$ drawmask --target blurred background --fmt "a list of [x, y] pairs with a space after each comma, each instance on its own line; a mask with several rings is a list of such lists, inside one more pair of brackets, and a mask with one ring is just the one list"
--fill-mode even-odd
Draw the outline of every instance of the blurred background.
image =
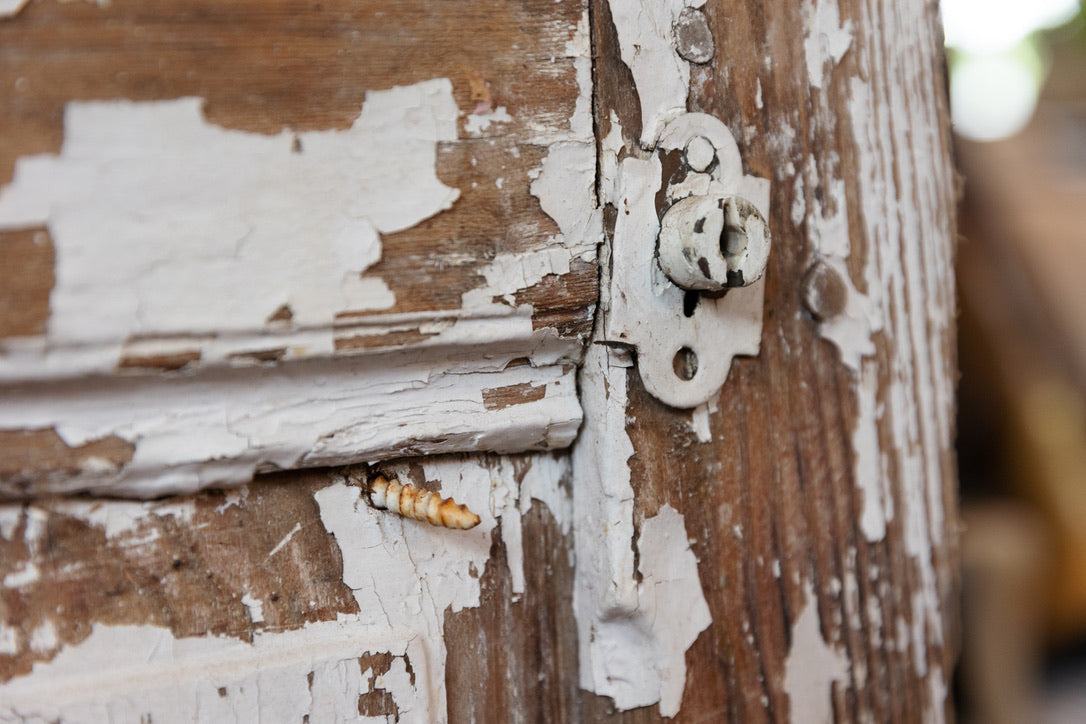
[[966, 722], [1086, 722], [1086, 15], [1077, 0], [942, 0], [957, 162], [962, 176], [958, 268], [960, 303], [960, 409], [958, 430], [963, 520], [963, 653], [956, 681], [960, 717]]

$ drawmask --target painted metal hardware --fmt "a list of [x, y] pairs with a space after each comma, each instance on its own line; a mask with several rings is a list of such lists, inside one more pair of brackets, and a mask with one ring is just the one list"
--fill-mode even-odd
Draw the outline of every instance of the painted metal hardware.
[[[605, 340], [635, 348], [639, 372], [647, 390], [661, 401], [678, 408], [690, 408], [705, 402], [718, 393], [727, 377], [734, 355], [757, 355], [760, 345], [765, 270], [771, 242], [768, 226], [769, 180], [744, 174], [738, 147], [728, 128], [716, 118], [702, 113], [686, 113], [668, 123], [649, 157], [627, 157], [617, 162], [616, 194], [620, 207], [614, 231]], [[664, 179], [665, 157], [671, 169], [677, 153], [680, 167]]]

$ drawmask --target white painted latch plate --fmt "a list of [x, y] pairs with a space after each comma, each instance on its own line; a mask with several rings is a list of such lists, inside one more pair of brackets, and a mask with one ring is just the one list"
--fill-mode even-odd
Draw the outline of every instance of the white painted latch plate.
[[[686, 113], [671, 121], [664, 129], [654, 152], [648, 158], [626, 157], [618, 165], [616, 196], [619, 205], [612, 248], [609, 302], [605, 332], [605, 341], [635, 348], [638, 368], [646, 390], [662, 401], [677, 408], [691, 408], [709, 400], [725, 383], [734, 355], [757, 355], [760, 345], [764, 291], [764, 267], [770, 239], [763, 220], [768, 217], [770, 181], [744, 174], [738, 147], [728, 128], [716, 118], [702, 113]], [[750, 234], [751, 244], [739, 254], [730, 253], [723, 242], [718, 243], [719, 254], [710, 267], [703, 259], [690, 260], [695, 268], [700, 260], [708, 278], [732, 272], [720, 285], [725, 293], [698, 291], [712, 288], [711, 279], [698, 287], [672, 265], [658, 261], [658, 245], [667, 243], [668, 227], [684, 226], [685, 221], [675, 216], [696, 206], [717, 205], [725, 217], [741, 207], [759, 227]], [[682, 154], [682, 167], [668, 179], [663, 179], [665, 155]], [[658, 191], [665, 190], [663, 208], [658, 208]], [[710, 203], [694, 202], [693, 196], [717, 200]], [[662, 219], [666, 219], [664, 239], [660, 240]], [[673, 277], [682, 280], [686, 290], [672, 281]]]

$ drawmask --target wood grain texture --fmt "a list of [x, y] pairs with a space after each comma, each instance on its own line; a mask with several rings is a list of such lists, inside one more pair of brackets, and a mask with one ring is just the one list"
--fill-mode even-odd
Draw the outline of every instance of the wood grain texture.
[[[704, 8], [718, 51], [712, 63], [694, 68], [688, 107], [720, 117], [738, 138], [747, 172], [772, 179], [771, 226], [775, 239], [768, 272], [761, 355], [736, 361], [716, 403], [704, 409], [711, 438], [703, 443], [690, 412], [665, 407], [644, 391], [635, 368], [618, 368], [629, 402], [618, 418], [630, 441], [634, 532], [668, 505], [682, 516], [713, 622], [686, 652], [686, 682], [678, 721], [790, 721], [805, 717], [790, 675], [807, 663], [798, 624], [803, 612], [815, 611], [814, 637], [848, 665], [840, 679], [816, 682], [831, 719], [905, 722], [950, 717], [945, 690], [954, 659], [957, 525], [950, 423], [953, 370], [953, 197], [936, 10], [929, 2], [710, 0]], [[3, 623], [16, 637], [4, 676], [12, 677], [55, 655], [56, 647], [31, 645], [43, 614], [70, 605], [56, 636], [62, 644], [83, 641], [92, 622], [151, 623], [190, 638], [211, 631], [244, 640], [258, 627], [240, 599], [251, 590], [264, 602], [265, 625], [289, 632], [354, 611], [380, 572], [360, 565], [346, 585], [343, 559], [364, 559], [370, 548], [343, 548], [354, 523], [341, 506], [317, 510], [313, 495], [334, 491], [348, 501], [333, 472], [284, 473], [229, 498], [217, 492], [147, 504], [156, 537], [143, 528], [111, 538], [57, 501], [38, 501], [18, 511], [3, 544]], [[469, 569], [462, 578], [479, 580], [478, 603], [438, 612], [443, 621], [444, 688], [450, 720], [658, 721], [656, 705], [618, 712], [613, 700], [580, 689], [571, 534], [539, 502], [523, 515], [509, 506], [489, 533], [490, 555], [483, 570]], [[542, 4], [471, 4], [475, 26], [420, 2], [403, 8], [405, 27], [429, 30], [387, 34], [374, 18], [373, 53], [361, 39], [369, 26], [345, 7], [323, 28], [359, 57], [335, 63], [313, 85], [343, 81], [339, 74], [386, 72], [400, 82], [454, 72], [458, 107], [491, 100], [508, 106], [488, 73], [454, 69], [478, 36], [478, 64], [495, 63], [507, 84], [537, 88], [540, 118], [550, 117], [548, 93], [573, 77], [532, 85], [533, 56], [495, 53], [487, 33], [511, 33], [529, 49], [546, 34]], [[515, 225], [483, 240], [484, 231], [533, 201], [522, 193], [510, 200], [480, 181], [477, 216], [457, 209], [387, 238], [379, 269], [405, 310], [455, 308], [463, 281], [499, 250], [524, 249]], [[835, 304], [818, 320], [804, 307], [803, 278], [826, 257], [829, 221], [848, 245], [842, 281], [880, 303], [881, 327], [869, 331], [857, 370], [825, 332]], [[306, 110], [307, 97], [264, 78], [264, 94], [238, 99], [211, 77], [190, 91], [209, 97], [208, 118], [269, 134], [288, 121], [300, 128], [348, 122], [359, 95]], [[641, 154], [641, 98], [620, 52], [607, 1], [591, 5], [597, 141], [610, 133], [612, 112], [622, 126], [623, 154]], [[432, 466], [477, 478], [492, 524], [509, 478], [522, 487], [528, 472], [523, 456], [469, 457], [450, 462], [423, 458], [390, 465], [390, 470], [432, 489]], [[564, 334], [588, 334], [596, 266], [585, 262], [522, 293], [543, 295], [556, 314], [534, 313]], [[283, 66], [303, 81], [310, 70], [297, 53], [320, 46], [323, 33], [286, 14], [275, 27], [251, 26], [250, 6], [199, 6], [158, 38], [201, 38], [185, 25], [228, 19], [275, 35], [297, 23], [305, 30]], [[455, 543], [381, 519], [372, 550], [392, 556], [409, 537], [424, 555], [410, 561], [416, 570], [459, 552]], [[529, 129], [503, 126], [504, 140], [459, 142], [439, 149], [439, 167], [454, 168], [465, 199], [473, 154], [511, 153]], [[369, 614], [431, 616], [430, 599], [406, 585], [400, 593], [371, 599]], [[70, 16], [93, 25], [96, 7], [34, 3], [18, 19]], [[361, 714], [396, 714], [403, 703], [372, 683], [355, 707]], [[422, 660], [372, 650], [358, 661], [359, 668], [390, 671], [406, 657], [421, 682]], [[866, 479], [856, 432], [864, 420], [873, 425], [876, 478]], [[824, 59], [819, 34], [832, 14], [834, 37], [847, 29], [848, 47]], [[583, 480], [563, 481], [569, 461], [555, 453], [542, 468], [551, 484], [575, 489]], [[535, 394], [533, 384], [487, 385], [493, 404]], [[47, 151], [59, 141], [44, 115], [24, 132]], [[400, 60], [419, 38], [429, 41], [428, 70]], [[881, 537], [867, 523], [873, 494], [887, 495]], [[541, 148], [521, 148], [519, 175], [539, 164]], [[564, 32], [580, 15], [564, 4], [557, 10]], [[256, 77], [276, 48], [260, 39]], [[143, 72], [138, 89], [158, 98], [158, 81]], [[518, 544], [523, 565], [524, 594], [514, 594]], [[563, 123], [573, 108], [564, 96], [553, 102]], [[219, 63], [250, 52], [221, 50]], [[291, 111], [283, 118], [268, 109], [280, 102]], [[187, 76], [170, 71], [163, 76], [184, 86]], [[609, 234], [617, 211], [603, 209]], [[290, 323], [289, 312], [275, 312], [276, 324]], [[816, 42], [812, 66], [804, 40]], [[29, 535], [31, 521], [50, 535]], [[208, 37], [227, 46], [220, 29]], [[336, 539], [327, 520], [343, 525]], [[464, 583], [433, 576], [447, 587]]]
[[[144, 497], [240, 483], [255, 471], [371, 461], [409, 454], [490, 449], [503, 452], [568, 445], [578, 421], [576, 404], [556, 405], [555, 391], [521, 396], [527, 430], [513, 443], [490, 442], [521, 426], [491, 419], [481, 390], [523, 383], [542, 391], [554, 373], [567, 376], [568, 402], [574, 402], [572, 371], [590, 331], [597, 294], [596, 242], [562, 227], [565, 200], [535, 189], [553, 146], [578, 141], [585, 150], [584, 198], [590, 194], [591, 124], [575, 129], [574, 114], [588, 109], [577, 62], [589, 60], [576, 39], [585, 1], [472, 2], [462, 7], [415, 1], [389, 9], [381, 2], [215, 2], [188, 0], [86, 4], [33, 0], [0, 27], [0, 109], [0, 193], [18, 194], [28, 164], [45, 164], [44, 194], [76, 172], [70, 154], [83, 112], [111, 114], [86, 148], [103, 162], [78, 189], [113, 188], [139, 175], [128, 163], [149, 153], [150, 176], [113, 200], [75, 201], [74, 206], [99, 216], [58, 231], [71, 217], [55, 199], [44, 204], [44, 227], [20, 228], [28, 202], [10, 202], [0, 217], [0, 404], [9, 411], [0, 428], [17, 432], [51, 427], [66, 433], [79, 425], [71, 388], [107, 388], [109, 397], [143, 379], [140, 398], [159, 422], [176, 418], [177, 406], [165, 401], [178, 384], [229, 378], [230, 382], [200, 402], [194, 388], [186, 397], [200, 407], [234, 403], [279, 371], [311, 376], [338, 369], [360, 384], [420, 361], [426, 369], [381, 387], [380, 396], [436, 379], [438, 365], [455, 358], [452, 388], [418, 405], [398, 403], [400, 420], [381, 422], [374, 406], [360, 401], [355, 415], [318, 432], [310, 449], [299, 450], [269, 427], [240, 443], [227, 431], [209, 448], [194, 428], [163, 445], [207, 459], [207, 473], [165, 490], [150, 482], [107, 483], [44, 460], [55, 484], [7, 489], [9, 496], [89, 490]], [[430, 173], [450, 207], [432, 206], [386, 228], [354, 205], [390, 186], [425, 195]], [[258, 149], [256, 186], [233, 183], [213, 200], [198, 191], [237, 164], [235, 144]], [[399, 121], [358, 131], [366, 108], [380, 116], [379, 97], [423, 84], [427, 88]], [[136, 446], [153, 447], [159, 434], [137, 423], [130, 404], [101, 429]], [[393, 451], [350, 442], [332, 459], [317, 460], [329, 442], [366, 427], [370, 440], [400, 429]], [[353, 178], [361, 190], [334, 209], [330, 226], [306, 188], [349, 189]], [[327, 421], [328, 414], [314, 409], [319, 393], [290, 403], [283, 389], [263, 396]], [[145, 145], [116, 130], [145, 113], [164, 113], [143, 126], [152, 140]], [[214, 147], [211, 174], [177, 163]], [[193, 236], [187, 221], [216, 215], [220, 197], [231, 211]], [[330, 188], [320, 186], [329, 167], [346, 157], [355, 161]], [[421, 136], [389, 141], [382, 133], [417, 124]], [[404, 160], [425, 145], [422, 182]], [[123, 201], [146, 191], [164, 202], [129, 208]], [[268, 223], [283, 209], [294, 209], [300, 225]], [[234, 409], [244, 419], [261, 415], [251, 399]], [[532, 366], [504, 375], [504, 362], [524, 358]], [[338, 138], [345, 147], [331, 159], [321, 145]], [[152, 477], [173, 466], [160, 460], [146, 468]], [[286, 236], [269, 245], [259, 228]], [[180, 190], [166, 183], [190, 177], [195, 183]], [[225, 473], [227, 459], [250, 470]], [[384, 174], [371, 185], [364, 180], [374, 167]], [[476, 425], [458, 400], [478, 410]], [[274, 198], [300, 183], [298, 195]], [[0, 458], [21, 458], [1, 447]], [[203, 141], [187, 147], [190, 132]]]
[[[769, 266], [761, 355], [737, 359], [709, 417], [713, 440], [699, 443], [689, 412], [672, 410], [646, 394], [635, 371], [629, 374], [628, 432], [635, 452], [631, 462], [637, 526], [667, 504], [683, 513], [714, 622], [687, 652], [687, 682], [679, 721], [780, 721], [817, 715], [795, 709], [799, 691], [788, 689], [789, 667], [803, 666], [805, 651], [795, 650], [797, 621], [807, 606], [816, 606], [825, 645], [848, 661], [846, 678], [821, 684], [835, 720], [913, 721], [951, 716], [946, 692], [956, 653], [956, 480], [952, 441], [954, 357], [953, 294], [954, 189], [937, 11], [931, 2], [772, 2], [708, 2], [704, 9], [718, 49], [716, 61], [693, 68], [689, 108], [722, 118], [739, 141], [746, 171], [773, 181], [770, 226], [775, 239]], [[884, 535], [873, 541], [865, 525], [865, 497], [877, 491], [865, 485], [857, 462], [864, 374], [850, 367], [804, 304], [804, 278], [825, 253], [828, 220], [846, 245], [848, 284], [881, 304], [884, 325], [870, 333], [873, 351], [861, 356], [876, 393], [877, 475], [891, 500]], [[605, 2], [595, 4], [599, 133], [606, 135], [614, 112], [632, 154], [641, 128], [632, 80], [616, 56], [616, 39]], [[660, 715], [650, 706], [616, 715], [614, 721], [656, 721]], [[585, 695], [588, 720], [608, 715], [608, 700]], [[848, 47], [836, 57], [825, 50], [844, 30]], [[874, 204], [872, 186], [886, 191]]]
[[[359, 610], [343, 579], [340, 550], [321, 524], [312, 493], [329, 482], [326, 471], [266, 476], [258, 486], [228, 493], [211, 492], [150, 503], [79, 500], [48, 500], [22, 506], [2, 506], [6, 534], [0, 538], [0, 609], [4, 629], [17, 631], [15, 651], [0, 655], [0, 681], [29, 673], [35, 661], [49, 661], [61, 647], [78, 645], [90, 635], [94, 625], [151, 625], [166, 628], [178, 637], [219, 636], [249, 641], [257, 631], [285, 631]], [[242, 600], [247, 595], [263, 602], [262, 621], [254, 621]], [[46, 644], [40, 644], [33, 633], [44, 625], [55, 631]], [[28, 570], [37, 572], [36, 576], [12, 577]]]
[[0, 231], [0, 258], [4, 259], [0, 267], [0, 338], [39, 335], [44, 334], [49, 314], [49, 294], [54, 282], [54, 247], [46, 229], [39, 228], [14, 231]]
[[[199, 0], [121, 1], [102, 5], [36, 0], [0, 24], [0, 85], [11, 90], [0, 97], [0, 183], [11, 182], [16, 159], [61, 149], [65, 106], [72, 101], [125, 99], [147, 101], [195, 96], [204, 100], [203, 117], [216, 126], [267, 135], [350, 128], [368, 92], [449, 77], [460, 116], [457, 141], [439, 145], [437, 177], [461, 193], [453, 208], [410, 229], [383, 236], [383, 257], [364, 274], [385, 281], [395, 295], [395, 304], [380, 315], [427, 314], [459, 310], [463, 294], [484, 284], [480, 272], [496, 255], [529, 252], [551, 246], [557, 228], [529, 192], [529, 173], [538, 168], [548, 143], [566, 136], [580, 90], [566, 47], [585, 7], [582, 2], [472, 2], [462, 7], [438, 9], [426, 2], [400, 3], [394, 13], [378, 2], [249, 2], [224, 4]], [[595, 295], [594, 274], [571, 273], [559, 290], [525, 290], [546, 325], [573, 339], [588, 334]], [[8, 301], [10, 285], [0, 306], [0, 336], [43, 333], [40, 291], [35, 291], [36, 306]], [[51, 264], [28, 265], [13, 239], [0, 247], [5, 271], [18, 269], [35, 290], [52, 288]], [[367, 343], [337, 343], [336, 352], [349, 354], [406, 343], [401, 335], [382, 340], [379, 335]], [[500, 110], [508, 120], [472, 127], [472, 118]], [[340, 314], [344, 328], [373, 311]], [[147, 363], [122, 365], [155, 371], [154, 358], [141, 358]], [[295, 152], [305, 153], [296, 134]], [[173, 369], [172, 355], [160, 367]]]

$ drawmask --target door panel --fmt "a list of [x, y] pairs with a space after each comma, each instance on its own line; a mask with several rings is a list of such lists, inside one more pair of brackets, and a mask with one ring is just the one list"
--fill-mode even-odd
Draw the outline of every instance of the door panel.
[[[634, 721], [943, 721], [954, 654], [957, 532], [952, 448], [954, 191], [936, 9], [932, 3], [764, 0], [414, 3], [57, 4], [41, 0], [0, 21], [0, 128], [17, 140], [0, 195], [0, 345], [0, 483], [12, 501], [0, 507], [0, 695], [7, 712], [68, 720], [291, 719]], [[693, 410], [664, 405], [641, 380], [642, 356], [609, 325], [616, 296], [643, 294], [612, 254], [628, 213], [652, 227], [690, 159], [655, 149], [663, 127], [686, 112], [719, 118], [736, 141], [744, 176], [768, 185], [772, 250], [761, 287], [760, 335], [734, 359], [720, 392]], [[186, 187], [218, 211], [206, 218], [169, 217], [185, 194], [122, 193], [40, 180], [101, 172], [117, 157], [122, 182], [156, 158], [197, 166], [210, 144], [236, 161], [214, 184]], [[454, 498], [481, 517], [476, 529], [451, 531], [373, 508], [365, 488], [379, 474]], [[124, 291], [114, 264], [66, 266], [99, 250], [136, 270], [136, 299], [148, 307], [102, 319], [70, 300]], [[151, 210], [178, 221], [163, 232], [170, 265], [120, 251]], [[673, 324], [648, 331], [668, 344], [692, 306], [733, 304], [682, 293]], [[78, 491], [165, 498], [144, 501], [45, 495]], [[140, 136], [117, 130], [140, 114], [157, 114]], [[77, 233], [92, 209], [118, 226]], [[230, 242], [191, 231], [232, 222]], [[697, 354], [731, 354], [736, 340], [714, 340]]]
[[[580, 420], [573, 371], [590, 328], [596, 296], [598, 225], [592, 189], [594, 172], [586, 32], [581, 3], [473, 3], [457, 9], [424, 3], [309, 3], [121, 2], [102, 5], [32, 2], [0, 25], [0, 137], [0, 257], [3, 263], [0, 315], [0, 428], [11, 434], [61, 439], [66, 465], [40, 445], [41, 456], [4, 462], [0, 493], [10, 496], [82, 491], [147, 497], [244, 482], [255, 472], [464, 450], [516, 451], [567, 447]], [[118, 438], [133, 448], [128, 460], [102, 459], [83, 450]]]

